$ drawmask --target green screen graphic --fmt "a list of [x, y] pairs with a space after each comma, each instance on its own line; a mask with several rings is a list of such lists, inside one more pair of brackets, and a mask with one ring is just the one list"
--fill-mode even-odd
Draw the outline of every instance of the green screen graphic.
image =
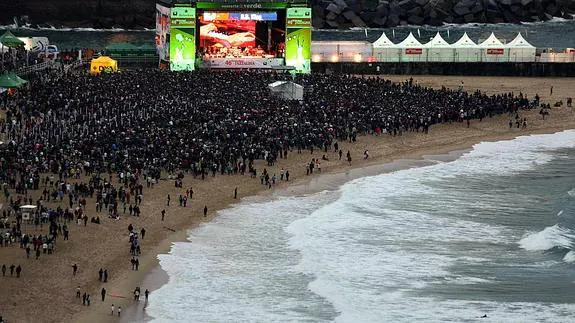
[[310, 73], [311, 69], [311, 8], [287, 8], [286, 30], [287, 28], [286, 38], [285, 57], [287, 66], [293, 66], [298, 73]]
[[196, 9], [188, 7], [176, 7], [171, 9], [170, 54], [170, 69], [173, 71], [190, 70], [188, 71], [194, 70], [195, 64], [195, 57], [196, 53], [195, 44], [195, 31]]

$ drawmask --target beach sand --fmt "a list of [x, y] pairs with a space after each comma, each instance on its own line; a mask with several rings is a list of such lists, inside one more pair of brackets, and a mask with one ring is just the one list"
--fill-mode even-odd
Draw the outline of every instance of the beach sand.
[[[472, 121], [468, 129], [464, 122], [432, 126], [428, 135], [420, 133], [408, 133], [401, 137], [371, 136], [359, 137], [356, 143], [339, 143], [345, 154], [349, 149], [354, 160], [351, 166], [337, 159], [337, 153], [315, 150], [312, 156], [308, 150], [300, 154], [291, 151], [287, 159], [279, 160], [275, 167], [266, 167], [263, 161], [255, 162], [259, 173], [265, 168], [272, 174], [278, 175], [282, 167], [291, 172], [290, 183], [281, 182], [271, 191], [262, 186], [259, 180], [240, 175], [208, 177], [203, 181], [186, 175], [183, 189], [175, 188], [173, 181], [163, 181], [151, 189], [144, 189], [141, 217], [125, 215], [118, 221], [108, 219], [105, 213], [96, 214], [94, 200], [89, 200], [87, 207], [89, 217], [100, 215], [103, 224], [70, 225], [70, 241], [57, 241], [55, 255], [41, 255], [40, 260], [26, 259], [25, 252], [17, 246], [0, 249], [0, 263], [23, 265], [22, 278], [0, 277], [0, 314], [9, 322], [119, 322], [120, 318], [110, 316], [110, 304], [124, 308], [122, 322], [129, 322], [132, 317], [144, 318], [143, 303], [133, 307], [132, 292], [135, 287], [152, 290], [166, 282], [167, 278], [158, 267], [157, 254], [168, 252], [173, 241], [184, 241], [190, 228], [211, 220], [218, 211], [239, 200], [233, 200], [234, 187], [238, 187], [238, 198], [275, 192], [278, 187], [285, 193], [296, 192], [295, 184], [300, 184], [298, 191], [318, 175], [306, 176], [305, 169], [311, 158], [321, 158], [324, 153], [330, 158], [329, 162], [322, 162], [322, 172], [327, 173], [346, 172], [353, 168], [386, 163], [400, 159], [419, 159], [425, 155], [436, 155], [469, 148], [478, 142], [503, 140], [534, 133], [549, 133], [575, 128], [575, 115], [564, 108], [552, 108], [547, 120], [542, 120], [537, 110], [521, 113], [528, 121], [527, 130], [508, 127], [508, 115]], [[502, 78], [427, 76], [414, 76], [414, 80], [425, 86], [458, 88], [462, 81], [467, 92], [479, 89], [488, 93], [515, 92], [521, 91], [531, 97], [538, 93], [544, 101], [552, 103], [574, 95], [575, 79], [561, 78]], [[143, 226], [147, 232], [141, 243], [142, 253], [139, 271], [131, 271], [127, 226], [132, 223], [138, 232]], [[178, 207], [177, 198], [191, 186], [195, 193], [186, 208]], [[74, 295], [77, 286], [91, 295], [92, 305], [86, 308]], [[100, 268], [107, 268], [110, 275], [108, 283], [98, 282], [98, 272]], [[108, 295], [105, 302], [100, 301], [100, 291], [103, 286], [107, 289]], [[74, 278], [71, 267], [75, 262], [79, 267], [78, 273]], [[370, 150], [370, 158], [365, 162], [362, 157], [365, 149]], [[29, 233], [46, 232], [46, 226], [42, 230], [29, 227]], [[202, 212], [204, 205], [210, 210], [204, 219]], [[166, 196], [171, 194], [171, 205], [166, 207]], [[402, 81], [410, 77], [400, 76], [389, 79]], [[161, 221], [161, 209], [167, 212], [165, 221]], [[549, 97], [550, 85], [554, 85], [553, 96]], [[34, 192], [32, 197], [37, 197], [40, 192]], [[53, 208], [59, 204], [49, 203]], [[151, 293], [150, 302], [154, 301]]]

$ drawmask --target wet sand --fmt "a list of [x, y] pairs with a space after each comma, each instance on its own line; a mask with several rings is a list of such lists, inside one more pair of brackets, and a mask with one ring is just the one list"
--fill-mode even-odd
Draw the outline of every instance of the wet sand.
[[[233, 199], [233, 190], [237, 186], [239, 198], [271, 194], [304, 194], [312, 192], [319, 186], [336, 188], [351, 178], [372, 175], [402, 167], [408, 162], [418, 166], [429, 162], [411, 162], [425, 156], [429, 159], [448, 158], [440, 155], [454, 151], [466, 149], [479, 142], [503, 140], [533, 133], [550, 133], [567, 129], [575, 129], [575, 116], [566, 108], [554, 108], [544, 122], [535, 110], [522, 113], [528, 120], [528, 128], [524, 130], [508, 127], [509, 116], [502, 116], [472, 121], [470, 129], [463, 123], [447, 124], [432, 126], [428, 135], [420, 133], [408, 133], [401, 137], [379, 136], [358, 137], [358, 143], [341, 143], [340, 148], [345, 152], [350, 151], [354, 160], [351, 167], [332, 151], [326, 153], [316, 149], [312, 155], [308, 150], [300, 154], [292, 151], [287, 159], [280, 160], [275, 167], [266, 167], [262, 161], [255, 163], [259, 173], [265, 168], [278, 175], [282, 167], [291, 172], [290, 183], [279, 183], [271, 191], [262, 186], [259, 180], [239, 175], [209, 177], [204, 181], [186, 176], [183, 189], [175, 188], [172, 181], [163, 181], [151, 189], [145, 189], [141, 218], [125, 215], [118, 221], [107, 219], [105, 213], [100, 213], [103, 224], [71, 225], [70, 241], [58, 241], [55, 255], [42, 255], [39, 260], [26, 259], [24, 251], [17, 247], [0, 248], [0, 263], [22, 264], [23, 269], [22, 278], [1, 278], [0, 315], [11, 322], [119, 322], [119, 318], [110, 316], [110, 307], [112, 303], [123, 308], [122, 323], [145, 320], [144, 303], [133, 306], [132, 293], [135, 287], [152, 290], [166, 282], [167, 277], [158, 267], [157, 254], [168, 252], [173, 242], [186, 240], [188, 230], [213, 218], [218, 210], [225, 208], [238, 201]], [[485, 78], [440, 77], [413, 77], [422, 85], [457, 87], [464, 81], [466, 90], [485, 88], [489, 94], [501, 91], [499, 84], [508, 84], [516, 94], [520, 91], [530, 96], [538, 93], [543, 98], [550, 91], [540, 82], [554, 82], [554, 94], [550, 102], [572, 96], [575, 88], [575, 79]], [[139, 271], [131, 271], [127, 230], [130, 223], [138, 230], [143, 227], [148, 231], [142, 242], [142, 253]], [[322, 164], [322, 173], [339, 173], [335, 176], [305, 176], [305, 167], [312, 158], [321, 158], [325, 153], [331, 160]], [[93, 306], [85, 307], [74, 297], [77, 285], [91, 294]], [[177, 206], [177, 196], [184, 193], [191, 185], [196, 193], [186, 208]], [[99, 282], [97, 272], [100, 267], [109, 269], [111, 279], [106, 283]], [[88, 217], [96, 216], [93, 200], [88, 200]], [[99, 292], [104, 285], [109, 294], [105, 302], [101, 302]], [[78, 275], [73, 278], [71, 266], [74, 262], [80, 267]], [[167, 209], [166, 221], [159, 220], [161, 209]], [[361, 158], [365, 149], [370, 150], [370, 158], [366, 161]], [[209, 207], [208, 217], [204, 218], [201, 212], [205, 204]], [[166, 206], [166, 195], [171, 194], [171, 206]], [[384, 166], [366, 167], [394, 162]], [[153, 290], [149, 299], [153, 303]], [[46, 232], [39, 229], [30, 232]], [[51, 208], [58, 203], [50, 203]]]

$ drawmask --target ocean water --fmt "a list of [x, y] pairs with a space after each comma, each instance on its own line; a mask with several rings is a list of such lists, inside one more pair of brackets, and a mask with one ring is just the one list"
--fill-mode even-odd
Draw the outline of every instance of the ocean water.
[[[485, 40], [492, 32], [500, 39], [505, 42], [512, 41], [520, 31], [524, 38], [538, 48], [554, 48], [561, 49], [575, 47], [575, 20], [568, 20], [556, 18], [548, 22], [515, 24], [479, 24], [447, 25], [438, 27], [424, 26], [404, 26], [393, 28], [378, 29], [328, 30], [313, 30], [312, 39], [322, 41], [366, 41], [373, 42], [379, 38], [384, 31], [393, 42], [399, 42], [406, 38], [410, 32], [423, 43], [429, 41], [439, 31], [443, 38], [450, 43], [457, 41], [466, 31], [473, 41]], [[51, 43], [58, 45], [60, 49], [89, 48], [100, 50], [111, 44], [127, 42], [139, 45], [154, 43], [154, 30], [144, 30], [140, 31], [116, 29], [108, 30], [99, 30], [88, 28], [65, 28], [61, 29], [51, 28], [38, 29], [20, 28], [11, 31], [19, 37], [48, 37]], [[0, 26], [0, 29], [10, 29], [10, 26]]]
[[190, 231], [189, 242], [176, 243], [170, 253], [159, 256], [161, 267], [169, 274], [169, 282], [152, 293], [147, 312], [153, 322], [510, 322], [574, 322], [575, 315], [575, 130], [555, 134], [525, 136], [509, 141], [481, 143], [455, 160], [361, 178], [316, 193], [245, 200], [231, 208], [221, 211], [214, 221]]

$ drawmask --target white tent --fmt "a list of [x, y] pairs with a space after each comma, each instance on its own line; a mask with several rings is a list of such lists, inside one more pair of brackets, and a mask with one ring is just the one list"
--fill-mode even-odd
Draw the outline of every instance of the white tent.
[[534, 62], [536, 54], [536, 47], [527, 42], [519, 32], [516, 38], [507, 44], [506, 45], [509, 51], [509, 61], [514, 62]]
[[333, 61], [339, 61], [339, 54], [337, 44], [336, 42], [320, 41], [314, 41], [311, 48], [312, 54], [312, 62]]
[[401, 55], [401, 62], [415, 62], [426, 61], [426, 48], [415, 38], [411, 32], [402, 42], [394, 46], [402, 50]]
[[297, 84], [293, 82], [285, 81], [276, 81], [276, 82], [269, 84], [268, 87], [273, 94], [281, 98], [288, 100], [296, 100], [303, 101], [304, 87], [301, 85]]
[[489, 37], [477, 46], [481, 49], [481, 60], [484, 62], [508, 62], [509, 49], [502, 43], [492, 32]]
[[481, 51], [476, 43], [472, 41], [465, 32], [462, 37], [457, 41], [451, 45], [454, 50], [455, 60], [457, 62], [479, 62], [481, 58]]
[[423, 46], [427, 49], [427, 61], [432, 62], [454, 62], [454, 50], [449, 43], [446, 42], [442, 37], [438, 31], [437, 34], [427, 43]]
[[391, 41], [386, 35], [384, 31], [379, 39], [372, 44], [373, 48], [373, 55], [378, 62], [399, 62], [401, 54], [401, 49], [396, 47], [396, 44]]

